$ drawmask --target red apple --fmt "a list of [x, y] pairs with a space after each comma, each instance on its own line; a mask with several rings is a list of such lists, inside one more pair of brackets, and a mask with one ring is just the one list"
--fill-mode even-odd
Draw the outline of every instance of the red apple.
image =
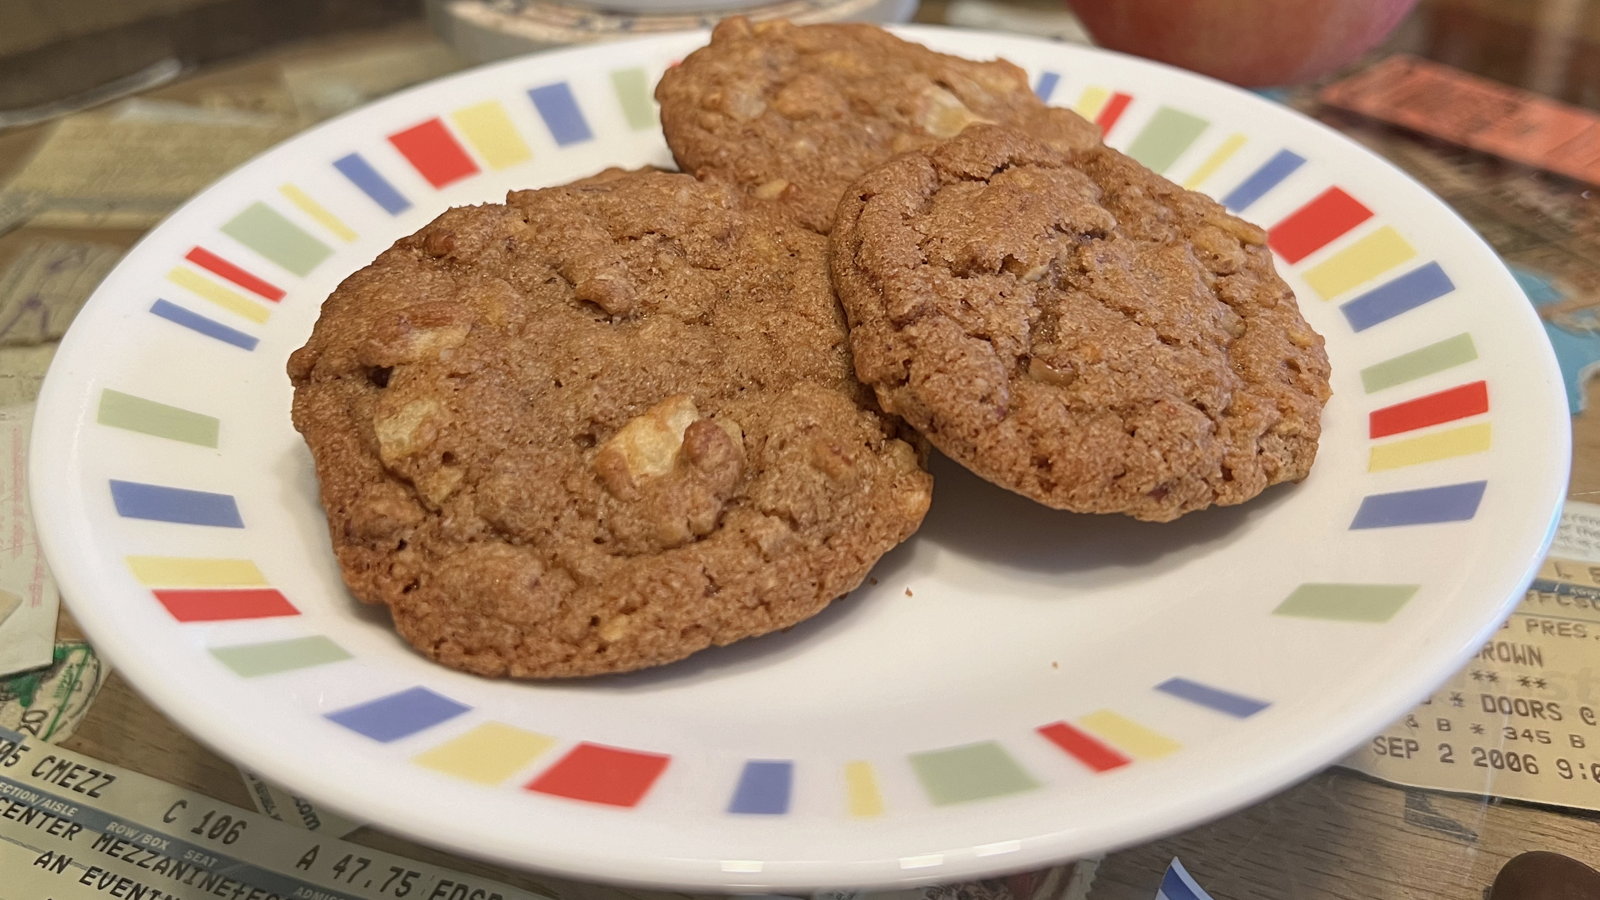
[[1320, 77], [1355, 59], [1387, 36], [1413, 7], [1417, 0], [1065, 0], [1097, 43], [1103, 47], [1155, 59], [1245, 86], [1290, 85]]

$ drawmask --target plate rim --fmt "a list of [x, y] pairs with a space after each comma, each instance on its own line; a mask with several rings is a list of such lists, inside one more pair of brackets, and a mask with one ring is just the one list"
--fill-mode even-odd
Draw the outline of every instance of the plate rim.
[[[906, 870], [893, 857], [849, 864], [831, 860], [767, 869], [757, 875], [720, 871], [711, 859], [656, 861], [652, 868], [630, 859], [631, 872], [614, 871], [620, 860], [602, 850], [552, 859], [543, 848], [536, 869], [586, 879], [644, 886], [720, 890], [753, 890], [831, 887], [899, 887], [1023, 870], [1062, 861], [1063, 851], [1043, 835], [1030, 846], [1001, 857], [961, 857], [923, 869]], [[1247, 790], [1238, 786], [1191, 793], [1182, 802], [1162, 807], [1171, 823], [1158, 832], [1132, 826], [1100, 843], [1102, 853], [1189, 828], [1251, 804], [1343, 755], [1414, 706], [1432, 687], [1461, 667], [1515, 607], [1518, 592], [1500, 600], [1498, 615], [1486, 622], [1442, 664], [1432, 667], [1426, 687], [1390, 695], [1353, 720], [1378, 723], [1332, 755], [1324, 744], [1303, 742], [1300, 754], [1276, 759], [1256, 770]], [[415, 86], [322, 122], [264, 151], [217, 180], [164, 219], [128, 251], [119, 269], [167, 231], [185, 211], [224, 195], [235, 177], [272, 157], [340, 129], [379, 106], [399, 106], [420, 94], [522, 68], [532, 59], [555, 69], [565, 57], [591, 57], [600, 47], [616, 53], [634, 44], [699, 46], [709, 32], [703, 30], [561, 49], [477, 66]], [[267, 752], [253, 753], [230, 741], [226, 722], [208, 718], [150, 663], [112, 639], [104, 655], [130, 675], [129, 682], [168, 718], [229, 761], [245, 762], [274, 780], [308, 784], [292, 766]], [[36, 426], [29, 445], [28, 482], [34, 497], [60, 497], [61, 476], [74, 471], [48, 452], [66, 430], [52, 420], [87, 416], [89, 410], [63, 411], [80, 397], [70, 365], [85, 332], [68, 330], [37, 398]], [[1484, 255], [1497, 265], [1497, 277], [1510, 287], [1516, 284], [1497, 254], [1447, 203], [1391, 162], [1322, 123], [1236, 87], [1166, 65], [1082, 45], [1057, 45], [1064, 54], [1098, 55], [1152, 68], [1166, 78], [1190, 80], [1281, 115], [1297, 118], [1423, 192], [1447, 217], [1474, 255]], [[1559, 370], [1548, 348], [1538, 356], [1548, 404], [1563, 412], [1552, 421], [1560, 437], [1538, 492], [1551, 500], [1551, 513], [1536, 554], [1521, 564], [1519, 579], [1524, 586], [1531, 581], [1554, 536], [1571, 464], [1570, 425]], [[470, 842], [445, 838], [392, 817], [382, 827], [424, 843], [517, 866], [528, 848], [511, 841], [491, 848], [477, 834]], [[916, 41], [954, 35], [968, 41], [1052, 46], [1047, 39], [995, 31], [922, 25], [892, 27], [888, 30]], [[48, 560], [71, 563], [74, 551], [61, 526], [45, 527], [45, 520], [56, 523], [67, 514], [35, 504], [40, 544]], [[369, 821], [373, 807], [350, 808], [332, 785], [319, 784], [309, 793], [332, 808]], [[64, 597], [94, 589], [71, 564], [55, 568]], [[91, 623], [78, 619], [98, 651], [114, 625], [90, 615]], [[843, 882], [825, 873], [847, 868], [871, 868]], [[115, 301], [98, 288], [83, 313]], [[1347, 718], [1341, 732], [1364, 730], [1365, 724], [1352, 729]], [[1538, 319], [1530, 306], [1520, 312], [1528, 319]], [[48, 416], [54, 428], [37, 427]], [[80, 604], [66, 600], [76, 617]], [[63, 444], [75, 447], [81, 434]]]

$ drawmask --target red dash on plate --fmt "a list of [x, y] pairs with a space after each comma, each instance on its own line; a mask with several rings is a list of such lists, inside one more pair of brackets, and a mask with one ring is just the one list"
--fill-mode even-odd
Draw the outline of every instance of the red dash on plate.
[[439, 118], [434, 118], [389, 136], [389, 140], [434, 187], [438, 188], [478, 172], [478, 168]]
[[1127, 93], [1117, 92], [1112, 95], [1096, 116], [1095, 123], [1102, 131], [1102, 136], [1108, 135], [1133, 99]]
[[251, 619], [298, 615], [299, 611], [276, 589], [260, 589], [191, 590], [185, 589], [165, 589], [152, 591], [158, 600], [179, 622], [197, 622]]
[[1268, 230], [1269, 245], [1289, 263], [1296, 263], [1349, 231], [1372, 216], [1372, 211], [1339, 188], [1333, 186]]
[[1369, 418], [1369, 436], [1374, 439], [1439, 424], [1488, 412], [1489, 404], [1486, 383], [1481, 380], [1373, 411]]
[[670, 757], [662, 755], [606, 746], [584, 742], [580, 744], [526, 786], [527, 790], [612, 806], [633, 807], [639, 803], [668, 765]]
[[1036, 729], [1040, 734], [1080, 762], [1097, 772], [1105, 772], [1125, 765], [1131, 762], [1130, 758], [1066, 723], [1059, 721]]
[[283, 290], [203, 248], [196, 246], [186, 254], [185, 259], [206, 270], [268, 300], [276, 302], [282, 299], [285, 294]]

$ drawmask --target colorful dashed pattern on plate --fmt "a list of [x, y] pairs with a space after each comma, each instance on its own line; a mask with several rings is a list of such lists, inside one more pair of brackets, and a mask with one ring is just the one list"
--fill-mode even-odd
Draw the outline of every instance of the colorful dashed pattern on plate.
[[[164, 288], [147, 299], [149, 312], [203, 340], [253, 352], [276, 308], [297, 286], [369, 226], [374, 209], [388, 218], [436, 201], [408, 184], [440, 189], [594, 141], [596, 122], [620, 121], [636, 132], [655, 128], [649, 76], [643, 67], [610, 72], [610, 110], [585, 109], [595, 98], [562, 81], [526, 85], [518, 102], [489, 98], [448, 109], [329, 156], [324, 163], [353, 189], [350, 202], [316, 194], [291, 180], [241, 206], [216, 229], [228, 246], [206, 237], [172, 260]], [[1107, 86], [1084, 84], [1068, 99], [1068, 74], [1043, 70], [1034, 83], [1039, 96], [1074, 107], [1141, 162], [1245, 215], [1291, 183], [1308, 198], [1266, 226], [1280, 264], [1307, 285], [1302, 304], [1337, 303], [1353, 340], [1455, 291], [1440, 262], [1423, 258], [1406, 233], [1331, 179], [1301, 148], [1252, 146], [1250, 135], [1218, 128], [1205, 116]], [[1273, 700], [1207, 681], [1203, 672], [1180, 672], [1148, 687], [1153, 701], [1139, 710], [1086, 707], [1022, 732], [823, 767], [783, 758], [747, 759], [704, 781], [725, 785], [722, 796], [704, 800], [732, 816], [767, 817], [790, 815], [801, 793], [832, 795], [839, 816], [875, 819], [906, 808], [961, 805], [1025, 794], [1072, 773], [1106, 777], [1181, 754], [1185, 745], [1163, 731], [1162, 703], [1211, 715], [1218, 730], [1271, 710]], [[483, 716], [471, 706], [419, 684], [321, 713], [326, 722], [373, 742], [397, 745], [416, 766], [464, 781], [598, 807], [634, 809], [689, 763], [652, 747], [612, 747], [576, 734], [549, 734]], [[1347, 514], [1350, 530], [1448, 526], [1473, 519], [1489, 486], [1488, 480], [1440, 481], [1429, 466], [1490, 450], [1493, 386], [1480, 370], [1473, 333], [1422, 334], [1417, 345], [1359, 371], [1368, 409], [1368, 475], [1401, 472], [1410, 482], [1378, 481]], [[299, 616], [300, 611], [250, 559], [129, 556], [127, 569], [178, 627]], [[100, 396], [97, 425], [172, 443], [171, 453], [217, 451], [228, 411], [187, 409], [164, 398], [106, 388]], [[247, 529], [250, 517], [228, 493], [187, 485], [118, 478], [105, 485], [119, 516], [177, 527]], [[1305, 583], [1266, 612], [1275, 617], [1371, 628], [1393, 621], [1424, 585]], [[257, 680], [315, 667], [360, 664], [355, 654], [326, 635], [310, 633], [246, 642], [221, 633], [208, 649], [220, 672]], [[917, 785], [921, 798], [887, 800], [885, 777]], [[1410, 385], [1460, 369], [1455, 386], [1418, 392]], [[1254, 169], [1222, 177], [1247, 150], [1262, 157]], [[1048, 749], [1061, 768], [1040, 765], [1039, 747]]]

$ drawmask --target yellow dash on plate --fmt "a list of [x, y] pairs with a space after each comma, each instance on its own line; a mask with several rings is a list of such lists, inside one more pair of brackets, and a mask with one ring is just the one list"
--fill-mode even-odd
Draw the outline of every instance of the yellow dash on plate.
[[152, 587], [250, 587], [265, 586], [269, 583], [254, 562], [246, 559], [168, 557], [158, 556], [129, 556], [127, 562], [135, 577], [142, 584]]
[[1084, 89], [1075, 106], [1075, 110], [1079, 115], [1092, 121], [1104, 106], [1110, 97], [1110, 92], [1107, 88], [1096, 86], [1091, 86]]
[[497, 784], [511, 777], [556, 744], [556, 738], [497, 722], [486, 722], [459, 736], [413, 757], [413, 761], [427, 768], [483, 784]]
[[844, 766], [844, 773], [849, 812], [852, 817], [861, 818], [877, 817], [884, 813], [885, 805], [872, 766], [866, 761], [851, 761]]
[[1491, 447], [1491, 427], [1489, 423], [1479, 423], [1374, 446], [1369, 454], [1369, 471], [1374, 472], [1398, 468], [1484, 452]]
[[167, 274], [170, 281], [227, 310], [257, 323], [265, 323], [270, 316], [270, 311], [262, 304], [224, 287], [187, 268], [176, 267]]
[[1078, 725], [1137, 759], [1152, 759], [1169, 755], [1180, 749], [1181, 745], [1176, 741], [1109, 710], [1100, 710], [1078, 719]]
[[1244, 134], [1234, 133], [1224, 140], [1183, 183], [1184, 188], [1194, 189], [1213, 175], [1247, 143]]
[[1328, 299], [1375, 278], [1416, 256], [1416, 249], [1393, 227], [1384, 226], [1361, 238], [1305, 272], [1304, 276], [1308, 284], [1324, 299]]
[[450, 115], [451, 120], [490, 167], [499, 170], [529, 160], [532, 156], [530, 149], [518, 134], [504, 107], [497, 101], [490, 100], [460, 109]]
[[347, 242], [354, 241], [358, 237], [357, 233], [303, 190], [294, 184], [287, 183], [280, 186], [280, 193], [296, 207], [336, 236]]

